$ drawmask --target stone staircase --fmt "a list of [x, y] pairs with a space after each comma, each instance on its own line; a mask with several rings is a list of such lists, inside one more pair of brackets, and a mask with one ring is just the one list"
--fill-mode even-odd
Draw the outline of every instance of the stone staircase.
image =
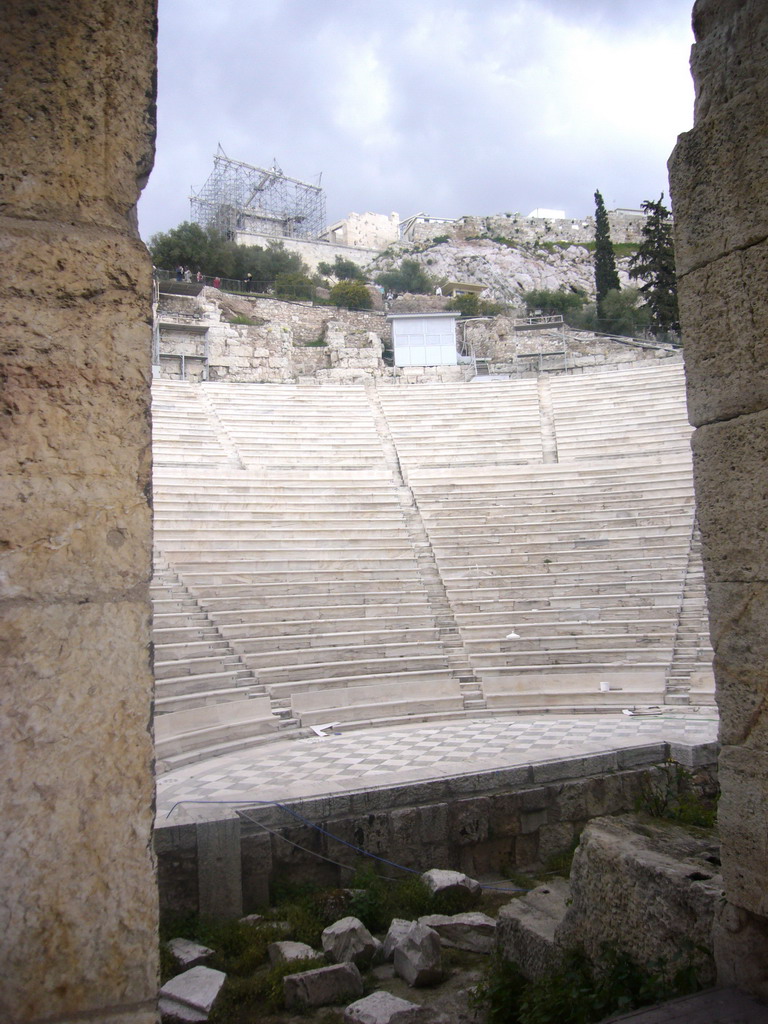
[[[184, 712], [232, 701], [249, 700], [258, 696], [267, 696], [267, 691], [221, 631], [206, 610], [186, 586], [179, 574], [172, 569], [163, 555], [156, 550], [151, 593], [154, 608], [153, 625], [154, 660], [156, 681], [155, 714], [159, 716]], [[297, 729], [298, 723], [279, 702], [271, 701], [271, 711], [280, 729]]]
[[714, 699], [714, 677], [712, 669], [713, 654], [709, 638], [704, 575], [701, 560], [701, 542], [698, 529], [694, 524], [691, 541], [672, 658], [666, 677], [665, 704], [682, 704], [699, 703], [703, 698], [710, 702]]
[[407, 532], [414, 550], [420, 575], [439, 631], [439, 638], [448, 655], [448, 663], [457, 680], [465, 711], [482, 713], [487, 707], [480, 682], [473, 670], [466, 652], [422, 518], [412, 490], [404, 478], [397, 450], [383, 409], [379, 390], [373, 386], [366, 386], [366, 392], [369, 399], [385, 459], [395, 482]]

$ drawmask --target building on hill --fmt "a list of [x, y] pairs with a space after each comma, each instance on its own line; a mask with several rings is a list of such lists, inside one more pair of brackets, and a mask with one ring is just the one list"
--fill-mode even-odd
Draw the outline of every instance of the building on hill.
[[320, 239], [332, 243], [356, 248], [377, 249], [384, 249], [400, 239], [400, 227], [399, 213], [393, 212], [388, 215], [367, 212], [362, 214], [351, 212], [346, 218], [327, 227], [320, 235]]
[[242, 232], [278, 238], [317, 238], [325, 223], [325, 196], [322, 188], [285, 175], [276, 163], [267, 169], [229, 158], [220, 147], [214, 157], [214, 168], [206, 182], [190, 199], [192, 220], [201, 226], [215, 228], [233, 241]]
[[426, 238], [430, 239], [441, 234], [452, 234], [453, 227], [457, 222], [453, 219], [434, 217], [424, 213], [420, 212], [402, 221], [400, 225], [400, 236], [403, 241], [410, 242], [420, 241]]
[[544, 208], [537, 208], [528, 215], [528, 219], [539, 219], [564, 220], [566, 215], [564, 210], [560, 210]]

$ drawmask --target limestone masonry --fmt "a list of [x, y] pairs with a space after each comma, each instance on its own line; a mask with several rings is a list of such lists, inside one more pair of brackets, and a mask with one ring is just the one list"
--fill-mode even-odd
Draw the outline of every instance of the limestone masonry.
[[715, 931], [719, 983], [743, 988], [768, 1000], [768, 846], [766, 827], [768, 808], [768, 613], [768, 504], [764, 485], [768, 455], [768, 362], [765, 343], [768, 330], [768, 188], [765, 171], [768, 160], [768, 80], [768, 12], [762, 0], [722, 3], [717, 0], [697, 0], [693, 20], [696, 41], [691, 60], [696, 92], [695, 127], [680, 137], [670, 162], [681, 314], [686, 354], [690, 418], [697, 428], [693, 438], [695, 482], [703, 544], [723, 748], [720, 760], [721, 800], [719, 810], [723, 875], [727, 897]]

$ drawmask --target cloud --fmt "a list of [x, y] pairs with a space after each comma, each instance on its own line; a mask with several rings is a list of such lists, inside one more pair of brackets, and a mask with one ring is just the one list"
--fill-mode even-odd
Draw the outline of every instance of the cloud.
[[231, 157], [264, 166], [276, 159], [287, 175], [315, 182], [322, 171], [330, 222], [353, 210], [398, 211], [403, 217], [422, 209], [441, 216], [559, 207], [576, 216], [591, 212], [593, 191], [599, 186], [609, 206], [634, 206], [666, 189], [666, 161], [678, 133], [690, 128], [693, 93], [687, 66], [690, 37], [688, 0], [643, 3], [615, 0], [457, 0], [392, 1], [384, 6], [356, 0], [321, 5], [314, 0], [216, 0], [160, 0], [159, 117], [156, 167], [140, 205], [140, 222], [145, 236], [189, 218], [189, 186], [201, 187], [212, 169], [212, 155], [219, 141]]

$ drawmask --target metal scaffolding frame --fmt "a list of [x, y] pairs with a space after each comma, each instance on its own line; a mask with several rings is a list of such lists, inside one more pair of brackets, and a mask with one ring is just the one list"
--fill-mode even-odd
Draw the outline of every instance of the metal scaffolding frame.
[[214, 157], [214, 169], [203, 187], [190, 197], [192, 220], [203, 227], [213, 227], [232, 240], [241, 232], [288, 238], [316, 238], [324, 231], [326, 216], [324, 191], [320, 185], [313, 185], [286, 176], [276, 163], [269, 170], [228, 158], [220, 146]]

